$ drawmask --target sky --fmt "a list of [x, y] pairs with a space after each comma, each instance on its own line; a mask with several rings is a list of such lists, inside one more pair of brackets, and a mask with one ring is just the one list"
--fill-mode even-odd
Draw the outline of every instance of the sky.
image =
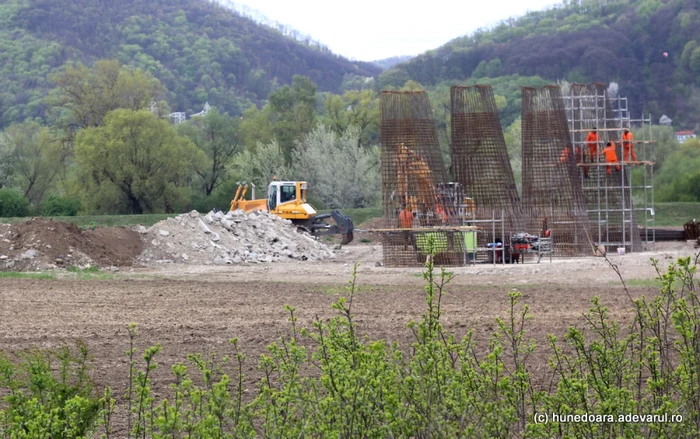
[[236, 4], [243, 5], [260, 12], [269, 19], [292, 27], [329, 47], [335, 53], [355, 60], [370, 61], [404, 55], [416, 55], [438, 47], [455, 38], [471, 33], [480, 27], [490, 27], [507, 18], [520, 16], [530, 10], [540, 10], [559, 2], [554, 0], [430, 0], [401, 2], [382, 0], [234, 0]]

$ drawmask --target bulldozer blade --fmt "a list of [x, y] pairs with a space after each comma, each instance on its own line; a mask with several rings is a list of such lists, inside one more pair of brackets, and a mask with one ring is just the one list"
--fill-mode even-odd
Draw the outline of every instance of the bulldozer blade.
[[[341, 234], [341, 244], [347, 244], [353, 240], [354, 236], [353, 237], [354, 226], [351, 219], [337, 210], [333, 210], [330, 214], [322, 214], [315, 217], [311, 227], [313, 235], [318, 236], [337, 234]], [[323, 220], [331, 218], [335, 224], [328, 224]]]

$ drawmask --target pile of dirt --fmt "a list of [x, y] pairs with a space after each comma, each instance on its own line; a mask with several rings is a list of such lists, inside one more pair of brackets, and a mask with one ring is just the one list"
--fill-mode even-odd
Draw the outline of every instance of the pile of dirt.
[[73, 224], [42, 218], [34, 218], [24, 222], [0, 227], [0, 270], [11, 271], [46, 270], [72, 266], [82, 267], [89, 266], [112, 267], [131, 266], [143, 249], [143, 242], [138, 232], [120, 227], [101, 228], [94, 230], [83, 230]]
[[241, 210], [226, 213], [213, 211], [203, 216], [195, 211], [162, 221], [147, 229], [142, 226], [141, 231], [145, 236], [147, 247], [141, 256], [140, 261], [147, 264], [173, 262], [208, 265], [213, 264], [222, 265], [247, 262], [275, 262], [283, 260], [324, 260], [335, 256], [330, 249], [307, 233], [298, 231], [296, 226], [289, 221], [268, 212], [252, 212], [247, 214]]

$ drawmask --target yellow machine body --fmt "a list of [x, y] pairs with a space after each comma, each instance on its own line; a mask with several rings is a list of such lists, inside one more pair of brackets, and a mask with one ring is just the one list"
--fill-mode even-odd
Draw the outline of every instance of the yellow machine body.
[[267, 198], [261, 199], [244, 200], [248, 189], [248, 184], [238, 186], [236, 193], [231, 203], [231, 210], [241, 209], [246, 212], [258, 210], [263, 211], [268, 211], [286, 219], [295, 220], [305, 220], [312, 219], [317, 213], [313, 206], [307, 203], [306, 198], [308, 187], [308, 183], [303, 181], [274, 181], [269, 184], [267, 194]]
[[[259, 211], [266, 211], [292, 221], [300, 228], [317, 236], [338, 234], [342, 236], [341, 244], [347, 244], [353, 240], [353, 231], [354, 227], [351, 219], [334, 209], [329, 215], [328, 213], [319, 215], [316, 209], [307, 202], [308, 185], [307, 181], [273, 181], [268, 185], [267, 198], [256, 200], [253, 187], [253, 199], [245, 200], [248, 188], [248, 184], [239, 184], [230, 207], [232, 211], [240, 209], [246, 212]], [[335, 224], [327, 223], [326, 220], [333, 220]]]

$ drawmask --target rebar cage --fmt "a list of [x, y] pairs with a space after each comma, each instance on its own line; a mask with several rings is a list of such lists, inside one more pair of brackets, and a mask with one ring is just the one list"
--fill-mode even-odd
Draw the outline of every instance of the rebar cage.
[[432, 111], [427, 93], [423, 91], [383, 91], [380, 95], [380, 119], [381, 157], [383, 228], [396, 231], [385, 231], [383, 244], [384, 262], [386, 266], [409, 265], [421, 265], [425, 260], [426, 236], [441, 237], [420, 229], [434, 228], [443, 225], [445, 207], [441, 202], [439, 190], [447, 183], [446, 170], [441, 156], [439, 143], [432, 115]]
[[575, 153], [571, 143], [564, 102], [560, 88], [552, 85], [539, 88], [526, 87], [522, 89], [522, 183], [523, 187], [522, 212], [527, 222], [526, 229], [533, 232], [541, 230], [553, 236], [553, 250], [555, 255], [566, 256], [580, 256], [592, 254], [592, 241], [589, 234], [590, 228], [584, 196], [577, 170]]
[[[477, 220], [486, 220], [492, 218], [491, 211], [504, 212], [505, 230], [512, 231], [521, 229], [520, 201], [508, 153], [492, 88], [486, 84], [474, 86], [455, 86], [451, 88], [451, 138], [452, 172], [455, 181], [463, 186], [467, 196], [473, 199], [477, 207]], [[486, 237], [480, 240], [480, 245], [485, 245], [484, 241], [491, 242], [496, 238], [486, 235], [481, 235]]]

